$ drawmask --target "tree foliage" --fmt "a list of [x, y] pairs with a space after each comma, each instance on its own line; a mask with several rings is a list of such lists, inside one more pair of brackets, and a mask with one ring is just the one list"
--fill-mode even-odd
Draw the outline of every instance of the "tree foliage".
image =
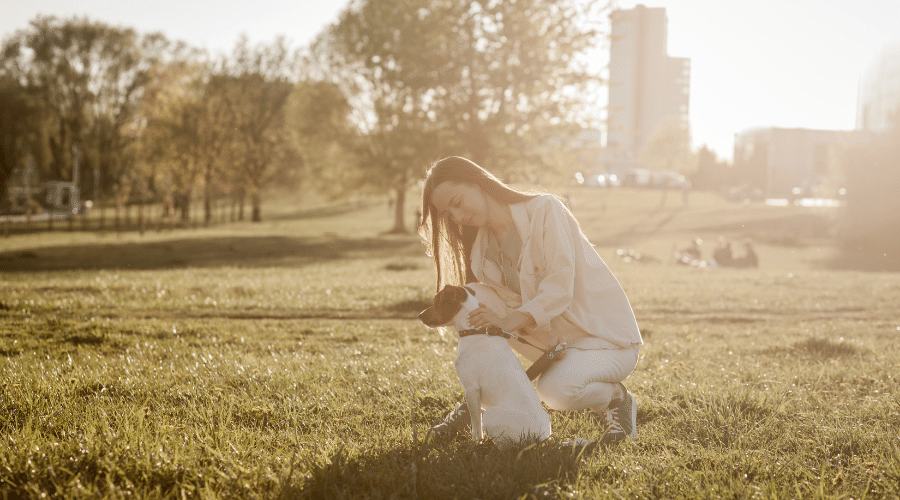
[[73, 144], [81, 151], [81, 192], [91, 192], [94, 171], [102, 193], [115, 195], [117, 206], [130, 200], [171, 199], [187, 220], [191, 199], [202, 185], [206, 220], [211, 218], [211, 199], [216, 191], [252, 199], [254, 221], [260, 218], [261, 190], [297, 163], [285, 124], [285, 107], [298, 75], [297, 57], [282, 38], [268, 45], [251, 46], [244, 37], [238, 41], [233, 52], [213, 62], [196, 49], [181, 43], [171, 43], [159, 34], [142, 35], [129, 28], [119, 28], [81, 18], [37, 17], [26, 30], [4, 40], [0, 68], [0, 91], [3, 95], [3, 135], [0, 160], [1, 188], [28, 151], [35, 158], [41, 180], [71, 180]]
[[595, 117], [584, 114], [600, 80], [589, 72], [579, 56], [599, 42], [600, 32], [588, 22], [600, 18], [602, 10], [595, 2], [521, 0], [506, 2], [482, 0], [356, 0], [342, 13], [337, 23], [320, 37], [313, 52], [325, 75], [347, 95], [359, 121], [360, 150], [371, 183], [394, 191], [397, 199], [394, 231], [403, 231], [403, 195], [430, 162], [447, 155], [463, 155], [502, 175], [547, 168], [545, 138], [558, 133], [566, 125], [585, 125]]
[[436, 43], [439, 17], [427, 11], [430, 0], [416, 0], [409, 2], [392, 1], [360, 1], [352, 3], [341, 15], [335, 26], [320, 37], [313, 51], [327, 78], [345, 94], [353, 107], [353, 122], [357, 125], [354, 148], [359, 156], [364, 175], [356, 176], [377, 189], [392, 190], [396, 199], [394, 232], [405, 231], [402, 215], [405, 193], [417, 177], [418, 169], [436, 156], [438, 126], [435, 114], [430, 108], [434, 83], [438, 75], [429, 71], [429, 65], [440, 64], [440, 60], [428, 59], [437, 52], [427, 48]]
[[689, 128], [676, 118], [662, 121], [639, 154], [651, 170], [676, 172], [684, 174], [693, 174], [697, 168], [697, 160], [691, 146], [691, 136]]
[[41, 112], [40, 102], [16, 81], [8, 78], [0, 77], [0, 208], [5, 210], [10, 200], [6, 200], [7, 188], [11, 181], [14, 173], [22, 166], [26, 154], [32, 152], [38, 153], [43, 149], [40, 148], [42, 136], [38, 135]]
[[252, 200], [254, 221], [260, 218], [262, 190], [272, 183], [314, 176], [332, 192], [363, 187], [395, 193], [395, 231], [406, 231], [403, 218], [406, 194], [433, 160], [450, 155], [466, 155], [510, 181], [532, 180], [569, 162], [565, 146], [582, 126], [598, 125], [599, 78], [587, 70], [583, 53], [599, 44], [606, 6], [590, 0], [352, 0], [335, 24], [323, 32], [310, 51], [301, 80], [299, 60], [283, 39], [253, 47], [242, 37], [232, 52], [214, 61], [183, 45], [162, 37], [79, 18], [38, 17], [25, 29], [4, 41], [0, 70], [4, 135], [0, 150], [0, 176], [6, 181], [26, 150], [31, 151], [43, 180], [70, 180], [73, 144], [81, 151], [82, 192], [93, 190], [91, 171], [98, 174], [101, 193], [115, 195], [117, 203], [173, 198], [186, 219], [191, 201], [202, 185], [207, 221], [215, 192]]
[[733, 173], [727, 161], [720, 159], [714, 151], [703, 145], [696, 151], [697, 165], [697, 171], [690, 178], [692, 183], [693, 189], [719, 191], [730, 185], [733, 181]]
[[583, 56], [588, 50], [600, 44], [601, 33], [597, 23], [605, 17], [606, 5], [597, 2], [524, 0], [510, 2], [461, 0], [453, 2], [459, 15], [451, 21], [452, 29], [442, 49], [448, 52], [445, 74], [438, 83], [437, 94], [443, 96], [435, 112], [454, 135], [448, 146], [479, 163], [508, 175], [530, 168], [543, 169], [555, 167], [546, 163], [542, 154], [548, 137], [572, 134], [583, 126], [597, 125], [599, 117], [593, 104], [599, 97], [600, 79], [589, 71]]
[[129, 28], [120, 28], [79, 18], [60, 20], [54, 17], [39, 17], [32, 21], [29, 29], [4, 41], [1, 74], [17, 82], [40, 102], [45, 114], [41, 124], [47, 140], [47, 155], [39, 164], [46, 178], [71, 180], [72, 145], [78, 143], [83, 167], [100, 171], [103, 188], [108, 189], [119, 182], [123, 174], [129, 170], [134, 159], [127, 154], [134, 135], [128, 130], [140, 102], [150, 69], [167, 48], [168, 42], [161, 34], [141, 35]]
[[183, 221], [189, 220], [191, 200], [200, 177], [204, 178], [205, 193], [209, 191], [209, 178], [219, 159], [227, 130], [218, 100], [210, 89], [208, 67], [195, 51], [188, 51], [179, 54], [170, 61], [155, 66], [142, 103], [138, 146], [144, 169], [136, 168], [136, 175], [146, 178], [148, 185], [152, 185], [158, 196], [172, 200]]
[[244, 36], [236, 45], [230, 57], [223, 57], [220, 61], [210, 84], [214, 86], [223, 106], [225, 119], [232, 131], [228, 144], [231, 161], [229, 167], [241, 182], [245, 183], [252, 205], [252, 219], [255, 223], [261, 220], [261, 210], [262, 190], [285, 168], [297, 162], [285, 129], [286, 105], [293, 90], [298, 68], [297, 54], [290, 50], [284, 39], [279, 37], [271, 44], [260, 44], [252, 47]]
[[357, 154], [359, 136], [351, 120], [351, 107], [337, 86], [324, 81], [304, 80], [296, 85], [289, 99], [286, 112], [286, 128], [297, 154], [299, 182], [329, 197], [335, 197], [345, 194], [348, 186], [365, 186]]

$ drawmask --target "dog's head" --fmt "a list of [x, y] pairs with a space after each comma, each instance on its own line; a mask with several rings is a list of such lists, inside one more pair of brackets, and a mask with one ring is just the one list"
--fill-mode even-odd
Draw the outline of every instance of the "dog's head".
[[446, 325], [452, 321], [462, 308], [463, 303], [468, 299], [468, 292], [464, 287], [447, 285], [435, 295], [432, 306], [426, 309], [419, 314], [419, 319], [427, 326], [433, 328], [440, 326]]

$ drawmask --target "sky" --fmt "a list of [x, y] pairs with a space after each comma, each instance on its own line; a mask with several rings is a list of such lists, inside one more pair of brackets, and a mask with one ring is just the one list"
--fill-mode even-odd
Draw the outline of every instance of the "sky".
[[[860, 79], [886, 46], [900, 43], [900, 0], [618, 0], [619, 8], [631, 8], [639, 2], [649, 7], [665, 7], [668, 18], [668, 52], [670, 56], [691, 58], [690, 120], [694, 146], [707, 145], [724, 159], [732, 158], [734, 133], [757, 127], [772, 127], [850, 130], [856, 126], [857, 91]], [[228, 52], [243, 33], [253, 42], [268, 42], [283, 34], [295, 47], [307, 44], [335, 17], [347, 2], [340, 0], [143, 0], [139, 2], [117, 0], [0, 0], [0, 35], [5, 37], [26, 26], [39, 14], [66, 18], [77, 15], [119, 26], [132, 27], [142, 32], [161, 31], [169, 38], [180, 39], [213, 52]], [[598, 60], [607, 56], [598, 49]]]

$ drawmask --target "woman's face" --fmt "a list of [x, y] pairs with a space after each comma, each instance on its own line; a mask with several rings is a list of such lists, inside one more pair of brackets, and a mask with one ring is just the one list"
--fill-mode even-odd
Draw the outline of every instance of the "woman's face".
[[449, 215], [452, 220], [458, 224], [466, 226], [482, 227], [488, 224], [488, 204], [484, 192], [475, 184], [452, 181], [444, 181], [435, 188], [432, 194], [432, 203], [436, 211], [441, 217]]

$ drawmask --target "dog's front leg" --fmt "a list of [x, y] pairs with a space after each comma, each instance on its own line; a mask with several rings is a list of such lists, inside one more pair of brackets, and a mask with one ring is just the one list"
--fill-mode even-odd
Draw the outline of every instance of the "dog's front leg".
[[470, 415], [473, 437], [476, 444], [481, 442], [483, 440], [482, 415], [480, 400], [480, 388], [473, 388], [465, 390], [466, 401]]

